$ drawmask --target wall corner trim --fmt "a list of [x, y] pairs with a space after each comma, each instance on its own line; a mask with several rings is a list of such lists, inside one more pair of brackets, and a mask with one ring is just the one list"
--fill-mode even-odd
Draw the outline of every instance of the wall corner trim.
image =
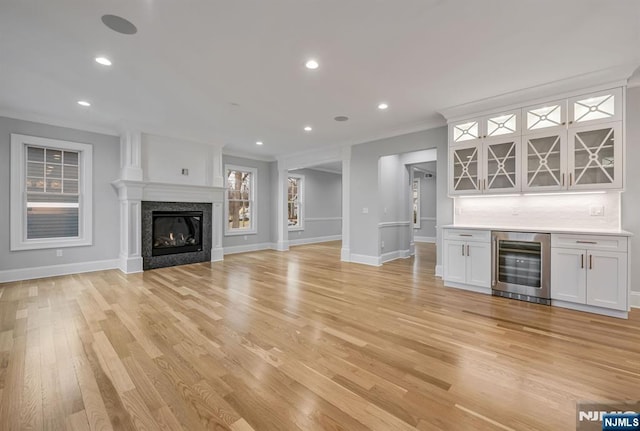
[[630, 293], [630, 307], [635, 308], [640, 308], [640, 292], [632, 291]]
[[367, 265], [374, 266], [380, 266], [380, 259], [378, 256], [374, 256], [355, 254], [350, 254], [350, 262], [354, 263]]
[[435, 276], [441, 278], [443, 277], [443, 266], [441, 265], [436, 265], [435, 272]]

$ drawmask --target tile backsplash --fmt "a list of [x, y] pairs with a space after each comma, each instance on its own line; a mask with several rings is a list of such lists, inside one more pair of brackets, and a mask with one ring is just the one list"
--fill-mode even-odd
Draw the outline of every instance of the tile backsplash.
[[462, 197], [454, 198], [454, 224], [482, 226], [556, 228], [613, 229], [620, 229], [620, 212], [621, 192], [609, 192], [607, 193], [573, 193], [535, 195]]

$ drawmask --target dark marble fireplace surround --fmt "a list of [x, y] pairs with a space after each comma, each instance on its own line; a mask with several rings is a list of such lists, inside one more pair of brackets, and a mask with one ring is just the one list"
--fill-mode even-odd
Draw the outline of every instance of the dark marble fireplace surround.
[[[206, 203], [160, 202], [150, 201], [143, 201], [141, 207], [141, 218], [142, 241], [141, 248], [143, 260], [143, 269], [146, 270], [192, 263], [207, 262], [211, 260], [212, 237], [212, 203]], [[152, 235], [153, 225], [152, 215], [154, 211], [202, 211], [203, 215], [202, 222], [202, 250], [200, 251], [156, 256], [152, 256], [153, 239]]]

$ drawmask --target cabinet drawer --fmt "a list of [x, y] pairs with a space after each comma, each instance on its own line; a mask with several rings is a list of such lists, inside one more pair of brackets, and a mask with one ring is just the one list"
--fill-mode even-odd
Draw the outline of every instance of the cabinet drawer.
[[460, 229], [459, 229], [444, 229], [444, 239], [451, 239], [467, 241], [486, 242], [490, 242], [491, 232], [487, 230]]
[[627, 252], [627, 237], [607, 236], [575, 235], [576, 234], [552, 234], [551, 239], [551, 243], [552, 247], [556, 247], [578, 249], [597, 250], [610, 251]]

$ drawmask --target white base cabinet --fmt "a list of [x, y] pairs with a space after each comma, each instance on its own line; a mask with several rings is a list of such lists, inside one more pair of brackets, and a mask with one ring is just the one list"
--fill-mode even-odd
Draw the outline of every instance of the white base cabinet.
[[552, 300], [585, 305], [606, 309], [624, 311], [628, 311], [628, 272], [627, 237], [596, 237], [581, 235], [552, 235], [551, 272], [551, 296]]
[[491, 274], [491, 254], [490, 231], [447, 229], [444, 232], [444, 244], [443, 277], [445, 285], [462, 288], [468, 286], [469, 290], [490, 292]]

